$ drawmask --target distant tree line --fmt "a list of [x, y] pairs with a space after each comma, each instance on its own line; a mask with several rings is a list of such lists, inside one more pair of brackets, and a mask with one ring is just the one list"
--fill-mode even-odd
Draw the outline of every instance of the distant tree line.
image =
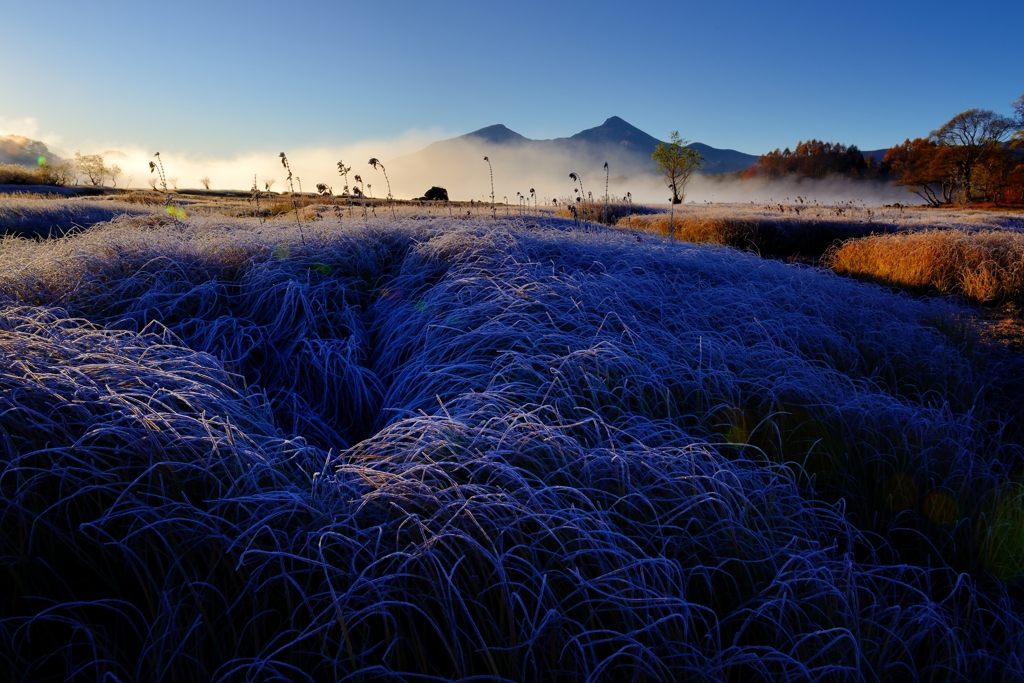
[[854, 178], [877, 177], [881, 169], [873, 158], [866, 158], [856, 145], [847, 146], [841, 143], [824, 142], [812, 139], [806, 142], [800, 141], [792, 151], [788, 147], [781, 151], [777, 149], [761, 156], [741, 177], [745, 179], [758, 178], [776, 179], [792, 176], [821, 179], [831, 176]]
[[745, 180], [756, 178], [777, 179], [789, 177], [821, 179], [829, 177], [887, 180], [906, 188], [934, 206], [982, 201], [995, 204], [1024, 203], [1024, 94], [1013, 103], [1013, 116], [1004, 116], [990, 110], [971, 109], [959, 114], [925, 138], [910, 139], [888, 150], [882, 159], [864, 155], [856, 146], [815, 140], [802, 141], [793, 149], [776, 150], [760, 156], [755, 164], [740, 176]]
[[23, 164], [0, 164], [0, 184], [39, 185], [61, 186], [78, 185], [105, 186], [108, 181], [115, 187], [123, 172], [117, 164], [107, 166], [102, 155], [86, 155], [76, 152], [74, 159], [59, 160], [39, 155], [34, 168]]

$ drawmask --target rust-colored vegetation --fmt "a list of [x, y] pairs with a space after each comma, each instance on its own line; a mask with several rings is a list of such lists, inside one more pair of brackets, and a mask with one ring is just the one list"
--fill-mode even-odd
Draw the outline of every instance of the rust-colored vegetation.
[[980, 302], [1024, 301], [1024, 233], [1005, 231], [930, 230], [897, 234], [877, 235], [845, 242], [826, 256], [826, 263], [838, 273], [860, 276], [912, 289], [958, 294]]

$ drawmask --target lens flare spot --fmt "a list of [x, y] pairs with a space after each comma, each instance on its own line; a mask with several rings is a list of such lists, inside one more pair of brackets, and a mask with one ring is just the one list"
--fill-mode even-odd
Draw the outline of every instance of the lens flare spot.
[[892, 510], [898, 512], [910, 509], [914, 506], [918, 496], [918, 489], [916, 483], [910, 475], [901, 472], [889, 478], [885, 485], [884, 494], [887, 506]]
[[169, 216], [178, 220], [183, 219], [188, 216], [185, 210], [176, 206], [166, 206], [165, 211]]
[[38, 166], [42, 167], [46, 165], [47, 163], [47, 158], [44, 156], [39, 156], [37, 160]]
[[428, 309], [428, 304], [422, 300], [418, 300], [414, 305], [414, 309], [419, 313], [425, 313]]
[[289, 246], [285, 243], [279, 243], [274, 249], [272, 253], [273, 258], [280, 260], [286, 260], [289, 256]]
[[984, 542], [982, 548], [982, 559], [987, 569], [1002, 581], [1011, 581], [1024, 576], [1024, 486], [1014, 484], [1003, 488], [992, 496], [987, 508], [985, 518], [989, 526], [984, 535]]
[[745, 410], [738, 407], [726, 409], [726, 418], [728, 427], [725, 433], [724, 438], [727, 443], [740, 445], [744, 445], [748, 443], [750, 437], [749, 420]]
[[927, 519], [933, 523], [942, 526], [952, 526], [960, 519], [960, 512], [957, 502], [950, 494], [940, 491], [933, 491], [926, 496], [922, 502], [922, 512]]
[[321, 275], [330, 275], [332, 271], [331, 267], [325, 264], [320, 263], [316, 263], [313, 267], [314, 270]]

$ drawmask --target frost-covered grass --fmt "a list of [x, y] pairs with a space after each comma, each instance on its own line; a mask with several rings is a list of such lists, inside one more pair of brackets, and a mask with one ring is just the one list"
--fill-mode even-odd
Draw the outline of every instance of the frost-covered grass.
[[58, 237], [76, 229], [88, 228], [98, 223], [103, 223], [122, 215], [140, 216], [149, 215], [159, 216], [163, 210], [162, 202], [159, 207], [142, 206], [137, 203], [99, 199], [86, 199], [13, 194], [0, 197], [0, 236], [37, 237]]
[[921, 302], [821, 271], [652, 236], [546, 219], [541, 224], [428, 217], [385, 223], [324, 219], [306, 227], [304, 245], [295, 226], [204, 217], [166, 224], [126, 217], [64, 240], [0, 242], [0, 568], [0, 669], [9, 680], [84, 678], [106, 680], [724, 680], [1014, 680], [1024, 675], [1024, 541], [1019, 447], [1000, 436], [1000, 374], [948, 304]]
[[[938, 210], [910, 207], [874, 207], [853, 203], [826, 205], [814, 203], [794, 203], [788, 202], [775, 204], [685, 204], [677, 207], [674, 220], [675, 238], [686, 242], [718, 244], [755, 252], [765, 256], [817, 259], [839, 242], [877, 234], [913, 232], [921, 230], [952, 229], [968, 232], [991, 230], [1024, 231], [1024, 214], [1019, 213], [967, 210]], [[643, 229], [665, 235], [669, 234], [669, 214], [630, 217], [628, 227]], [[626, 227], [628, 221], [620, 219], [617, 226]]]

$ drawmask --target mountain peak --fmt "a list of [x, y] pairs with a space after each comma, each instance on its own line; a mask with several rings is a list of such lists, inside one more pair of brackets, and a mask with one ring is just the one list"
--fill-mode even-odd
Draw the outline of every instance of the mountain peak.
[[17, 164], [32, 168], [37, 166], [39, 157], [45, 157], [52, 161], [57, 161], [56, 157], [52, 155], [45, 144], [40, 141], [34, 140], [18, 135], [0, 136], [0, 164]]
[[527, 141], [527, 138], [513, 131], [502, 124], [496, 124], [479, 129], [461, 137], [498, 144], [513, 144]]
[[[449, 140], [438, 141], [428, 146], [423, 152], [436, 158], [455, 158], [472, 148], [459, 145], [457, 141], [474, 143], [473, 154], [498, 154], [498, 148], [491, 152], [489, 146], [515, 148], [517, 154], [534, 155], [538, 165], [544, 165], [557, 158], [576, 159], [582, 164], [596, 162], [599, 168], [601, 162], [610, 162], [619, 171], [632, 169], [649, 170], [655, 168], [650, 156], [661, 141], [617, 116], [611, 116], [600, 125], [580, 132], [570, 137], [545, 140], [532, 140], [500, 124], [494, 124]], [[744, 170], [756, 161], [757, 157], [732, 150], [720, 150], [698, 143], [692, 143], [707, 160], [702, 172], [716, 173]]]
[[614, 144], [637, 149], [643, 151], [653, 151], [660, 141], [617, 116], [612, 116], [599, 126], [582, 131], [572, 136], [569, 140], [576, 140], [594, 144]]

